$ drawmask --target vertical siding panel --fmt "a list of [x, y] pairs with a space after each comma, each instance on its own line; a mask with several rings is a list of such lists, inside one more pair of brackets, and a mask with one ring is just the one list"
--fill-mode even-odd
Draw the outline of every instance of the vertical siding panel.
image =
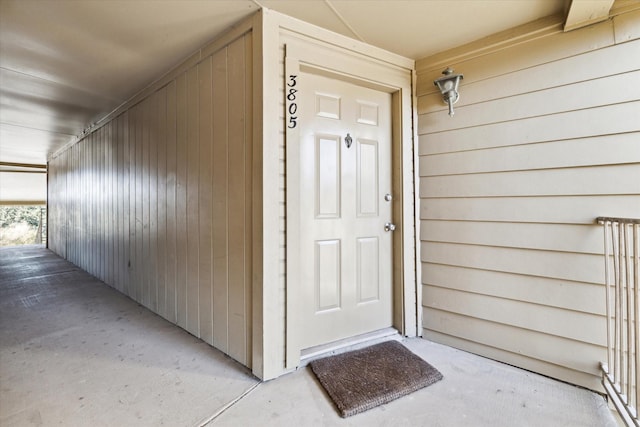
[[111, 121], [104, 126], [105, 132], [104, 144], [105, 148], [105, 166], [104, 170], [105, 182], [105, 203], [104, 205], [105, 209], [103, 214], [105, 225], [105, 252], [104, 281], [110, 285], [112, 282], [112, 273], [113, 269], [112, 260], [112, 224], [113, 218], [111, 210], [112, 206], [111, 202], [113, 194], [112, 189], [112, 171], [111, 173], [112, 160]]
[[101, 169], [100, 165], [101, 151], [101, 136], [99, 131], [94, 134], [92, 146], [92, 155], [93, 163], [92, 167], [93, 173], [93, 181], [96, 191], [92, 204], [92, 230], [94, 242], [93, 267], [93, 274], [98, 278], [100, 278], [101, 272], [101, 263], [102, 257], [100, 229], [101, 229], [100, 206], [102, 194], [101, 181]]
[[165, 318], [167, 317], [166, 296], [166, 249], [167, 245], [166, 218], [167, 210], [166, 187], [167, 174], [166, 161], [166, 132], [167, 128], [166, 111], [166, 86], [158, 92], [157, 103], [157, 189], [157, 238], [156, 242], [157, 260], [157, 301], [158, 313]]
[[81, 239], [80, 234], [82, 227], [81, 217], [82, 211], [81, 201], [82, 189], [81, 190], [82, 167], [80, 154], [81, 152], [79, 143], [72, 146], [74, 174], [74, 184], [72, 190], [72, 195], [75, 205], [73, 209], [72, 225], [74, 238], [73, 247], [73, 263], [78, 265], [80, 252], [81, 252]]
[[93, 216], [93, 203], [96, 192], [94, 178], [93, 144], [94, 136], [93, 134], [87, 138], [88, 140], [85, 146], [85, 157], [87, 162], [86, 175], [86, 184], [85, 182], [86, 194], [85, 227], [86, 244], [85, 247], [85, 264], [89, 273], [94, 274], [93, 266], [95, 249], [94, 243]]
[[83, 210], [82, 214], [84, 227], [82, 227], [83, 242], [82, 253], [82, 265], [84, 265], [86, 270], [90, 273], [91, 263], [91, 253], [89, 249], [91, 244], [91, 202], [94, 191], [90, 190], [93, 184], [91, 181], [91, 138], [88, 137], [81, 150], [83, 163], [85, 166], [82, 176], [83, 188], [83, 193], [82, 202]]
[[109, 283], [110, 279], [109, 270], [110, 272], [110, 239], [111, 235], [110, 200], [111, 195], [110, 188], [110, 143], [109, 136], [110, 125], [108, 123], [103, 126], [103, 138], [102, 142], [103, 148], [103, 170], [102, 174], [103, 178], [103, 199], [102, 209], [103, 229], [102, 233], [103, 239], [103, 269], [102, 273], [103, 281]]
[[126, 266], [127, 260], [126, 251], [127, 233], [126, 235], [127, 207], [127, 202], [128, 196], [125, 190], [125, 184], [127, 179], [126, 174], [126, 153], [127, 147], [125, 143], [125, 119], [126, 113], [120, 115], [118, 120], [119, 136], [119, 164], [118, 175], [119, 179], [118, 183], [119, 187], [119, 206], [118, 210], [119, 214], [119, 265], [120, 291], [126, 294]]
[[111, 201], [111, 232], [110, 236], [111, 248], [111, 264], [110, 275], [111, 279], [109, 284], [118, 289], [119, 283], [117, 255], [118, 257], [118, 213], [117, 204], [118, 200], [117, 171], [117, 159], [118, 149], [117, 128], [118, 122], [114, 119], [109, 123], [110, 129], [111, 164], [110, 177], [111, 187], [110, 191]]
[[71, 149], [73, 159], [74, 175], [73, 189], [72, 187], [71, 190], [74, 204], [71, 228], [72, 226], [74, 231], [73, 254], [73, 258], [72, 262], [77, 265], [81, 242], [79, 236], [80, 229], [79, 225], [81, 210], [80, 198], [81, 196], [80, 181], [81, 167], [79, 155], [79, 144], [74, 144]]
[[135, 177], [136, 181], [135, 188], [135, 263], [134, 269], [135, 273], [134, 285], [135, 293], [134, 299], [138, 301], [143, 301], [144, 293], [142, 265], [144, 260], [143, 257], [143, 199], [142, 195], [143, 189], [143, 130], [144, 118], [142, 104], [136, 105], [135, 124]]
[[95, 275], [94, 262], [95, 261], [94, 254], [96, 250], [96, 245], [94, 229], [94, 220], [93, 215], [94, 209], [93, 205], [96, 197], [97, 187], [96, 175], [94, 171], [94, 167], [95, 163], [94, 158], [95, 152], [94, 147], [95, 135], [91, 134], [87, 139], [82, 150], [85, 163], [84, 178], [84, 187], [85, 193], [84, 201], [85, 205], [84, 214], [84, 227], [85, 242], [83, 254], [84, 258], [84, 265], [86, 265], [88, 272]]
[[66, 243], [64, 239], [66, 232], [65, 210], [66, 204], [66, 200], [65, 187], [64, 183], [67, 167], [64, 154], [59, 156], [59, 172], [57, 178], [57, 195], [58, 193], [57, 211], [56, 215], [59, 226], [59, 231], [57, 234], [58, 242], [58, 246], [62, 257], [67, 257], [66, 248]]
[[198, 111], [198, 68], [194, 67], [187, 72], [187, 165], [187, 254], [187, 330], [193, 334], [199, 337], [199, 307], [198, 303], [199, 295], [198, 283], [199, 239], [198, 204], [199, 170]]
[[86, 269], [90, 274], [91, 272], [92, 255], [90, 249], [93, 243], [91, 214], [92, 210], [91, 205], [95, 191], [92, 187], [94, 184], [92, 181], [93, 177], [92, 170], [93, 164], [91, 155], [92, 153], [92, 136], [87, 137], [85, 145], [83, 149], [83, 156], [85, 164], [84, 181], [84, 207], [84, 246], [83, 250], [84, 264]]
[[58, 194], [58, 200], [56, 204], [56, 221], [59, 226], [58, 232], [56, 233], [56, 237], [58, 241], [57, 246], [60, 253], [62, 257], [66, 256], [64, 249], [64, 243], [62, 239], [63, 232], [64, 228], [64, 224], [62, 220], [63, 210], [63, 201], [64, 195], [62, 185], [62, 177], [64, 173], [64, 160], [63, 156], [60, 156], [58, 161], [59, 165], [59, 170], [56, 179], [56, 194]]
[[84, 144], [76, 144], [73, 146], [74, 160], [76, 168], [75, 176], [74, 199], [77, 205], [74, 211], [74, 219], [75, 243], [74, 264], [79, 265], [82, 257], [82, 250], [84, 242], [83, 231], [84, 229], [83, 214], [84, 205], [83, 200], [83, 179], [84, 169], [83, 156], [82, 158]]
[[97, 169], [97, 159], [98, 151], [96, 147], [97, 137], [97, 133], [93, 133], [90, 137], [89, 145], [90, 167], [90, 182], [94, 189], [90, 195], [89, 209], [90, 209], [89, 215], [90, 221], [89, 229], [91, 234], [89, 250], [90, 262], [90, 268], [89, 272], [94, 276], [98, 275], [97, 267], [99, 244], [97, 238], [96, 207], [99, 191], [98, 185], [99, 181], [99, 175]]
[[229, 135], [228, 139], [229, 151], [229, 197], [228, 201], [229, 223], [228, 231], [229, 259], [229, 354], [237, 360], [244, 362], [247, 358], [246, 349], [245, 276], [245, 255], [244, 250], [245, 232], [245, 131], [244, 102], [245, 98], [244, 87], [244, 39], [239, 39], [229, 46], [228, 51]]
[[93, 147], [94, 136], [93, 134], [88, 137], [87, 145], [85, 149], [86, 153], [85, 154], [87, 161], [87, 168], [86, 175], [87, 179], [86, 184], [87, 189], [86, 212], [86, 235], [87, 239], [86, 250], [86, 259], [87, 271], [91, 274], [96, 273], [93, 267], [95, 248], [95, 242], [93, 226], [93, 203], [96, 191], [94, 177], [94, 163], [93, 156], [94, 152]]
[[76, 256], [77, 264], [86, 267], [86, 250], [87, 238], [86, 229], [87, 225], [86, 216], [86, 211], [87, 177], [86, 145], [83, 140], [83, 144], [76, 144], [77, 150], [77, 160], [79, 169], [77, 177], [78, 179], [77, 188], [79, 193], [76, 195], [79, 205], [77, 217], [78, 219], [77, 229], [78, 249]]
[[79, 164], [79, 193], [78, 198], [80, 206], [79, 211], [78, 235], [79, 243], [79, 251], [77, 255], [77, 263], [86, 269], [86, 246], [88, 238], [86, 232], [87, 223], [86, 218], [86, 209], [87, 205], [86, 196], [88, 192], [86, 187], [87, 177], [86, 173], [87, 169], [86, 148], [86, 143], [83, 139], [83, 144], [76, 144]]
[[67, 166], [65, 156], [63, 153], [59, 158], [60, 172], [58, 176], [58, 187], [57, 191], [59, 195], [59, 199], [57, 207], [58, 209], [57, 218], [60, 225], [60, 230], [58, 234], [59, 244], [58, 244], [63, 257], [67, 258], [68, 256], [66, 249], [66, 242], [65, 238], [66, 232], [66, 221], [65, 212], [67, 195], [65, 193], [65, 184], [67, 172]]
[[56, 158], [55, 162], [57, 166], [56, 173], [53, 179], [53, 192], [55, 201], [52, 205], [52, 212], [51, 216], [56, 226], [54, 236], [54, 246], [57, 252], [63, 256], [62, 248], [60, 244], [60, 234], [62, 229], [62, 225], [60, 219], [60, 207], [62, 195], [60, 189], [61, 184], [60, 179], [62, 168], [62, 161], [61, 157]]
[[142, 103], [142, 112], [143, 116], [142, 123], [142, 203], [141, 207], [142, 211], [142, 247], [141, 264], [140, 262], [142, 276], [141, 281], [141, 297], [140, 301], [146, 306], [150, 306], [150, 271], [151, 267], [150, 244], [150, 234], [151, 232], [150, 221], [150, 134], [151, 110], [152, 98], [147, 98]]
[[67, 232], [66, 233], [67, 223], [66, 218], [67, 194], [65, 194], [68, 171], [68, 165], [67, 165], [65, 153], [59, 156], [60, 172], [57, 180], [58, 182], [58, 187], [57, 191], [59, 195], [58, 208], [58, 213], [57, 215], [60, 226], [60, 230], [58, 234], [59, 244], [60, 250], [63, 257], [68, 258], [66, 239], [65, 239]]
[[98, 152], [96, 168], [97, 166], [99, 187], [97, 209], [97, 236], [99, 244], [98, 261], [98, 278], [105, 281], [106, 257], [106, 211], [105, 207], [106, 203], [106, 178], [105, 174], [106, 170], [106, 160], [105, 127], [101, 127], [97, 134], [98, 134], [97, 148]]
[[96, 210], [96, 206], [98, 198], [99, 188], [98, 186], [99, 182], [99, 177], [96, 166], [97, 162], [97, 141], [98, 135], [95, 133], [90, 136], [90, 144], [88, 148], [90, 159], [90, 184], [93, 189], [89, 203], [89, 228], [91, 236], [90, 239], [89, 253], [90, 263], [90, 273], [95, 276], [98, 276], [97, 263], [97, 253], [99, 249], [97, 237]]
[[157, 312], [158, 295], [157, 280], [157, 272], [158, 266], [157, 261], [158, 223], [158, 187], [157, 183], [158, 177], [158, 166], [157, 162], [158, 158], [158, 127], [159, 121], [157, 120], [158, 108], [158, 94], [157, 92], [149, 98], [149, 120], [148, 124], [149, 132], [149, 211], [149, 234], [148, 247], [149, 257], [147, 262], [148, 266], [148, 274], [147, 281], [149, 288], [149, 302], [148, 307]]
[[106, 167], [107, 188], [105, 193], [107, 202], [106, 218], [107, 233], [106, 231], [107, 248], [106, 261], [105, 282], [109, 284], [114, 284], [114, 234], [114, 221], [115, 213], [113, 209], [114, 190], [113, 185], [113, 156], [114, 144], [112, 128], [113, 128], [113, 120], [105, 125], [106, 131], [106, 143], [105, 149], [107, 150]]
[[94, 224], [94, 206], [97, 190], [96, 184], [95, 163], [94, 157], [95, 155], [95, 134], [91, 134], [86, 148], [88, 161], [87, 180], [87, 189], [88, 193], [87, 202], [87, 223], [88, 243], [86, 248], [87, 252], [87, 264], [89, 267], [89, 273], [95, 275], [95, 267], [94, 269], [96, 246]]
[[57, 192], [57, 174], [59, 167], [59, 156], [48, 161], [47, 188], [47, 202], [48, 224], [48, 237], [47, 242], [49, 249], [59, 254], [59, 250], [57, 246], [57, 238], [55, 235], [59, 229], [58, 221], [55, 217], [56, 209], [56, 204], [59, 199]]
[[81, 207], [79, 200], [81, 194], [79, 185], [80, 181], [81, 167], [79, 160], [79, 145], [75, 144], [71, 149], [72, 154], [74, 171], [73, 176], [73, 186], [71, 189], [74, 205], [73, 210], [72, 222], [71, 226], [73, 230], [72, 257], [73, 257], [72, 262], [78, 265], [78, 255], [80, 250], [79, 229], [80, 231], [79, 223], [80, 219]]
[[82, 257], [82, 250], [84, 242], [83, 232], [84, 228], [83, 215], [84, 204], [83, 201], [83, 183], [84, 165], [82, 156], [84, 144], [76, 144], [73, 146], [74, 156], [74, 161], [76, 166], [74, 195], [74, 199], [77, 205], [74, 211], [74, 216], [75, 242], [76, 244], [74, 256], [74, 264], [79, 265]]
[[99, 278], [100, 271], [99, 267], [100, 257], [99, 222], [99, 212], [98, 208], [100, 199], [100, 172], [98, 164], [99, 162], [99, 132], [94, 132], [91, 137], [90, 153], [91, 157], [91, 184], [95, 190], [91, 200], [90, 207], [92, 243], [90, 249], [92, 250], [91, 259], [91, 274]]
[[60, 219], [60, 205], [62, 196], [60, 190], [60, 178], [62, 167], [62, 160], [60, 156], [54, 160], [57, 167], [55, 176], [52, 180], [53, 184], [53, 192], [55, 201], [52, 205], [52, 212], [51, 216], [57, 227], [54, 229], [53, 238], [54, 242], [53, 246], [60, 255], [64, 257], [60, 243], [60, 234], [62, 229], [62, 225]]
[[76, 217], [78, 222], [75, 226], [76, 230], [76, 237], [78, 240], [78, 249], [75, 258], [77, 264], [88, 270], [88, 265], [91, 261], [89, 250], [91, 241], [90, 214], [91, 192], [95, 192], [95, 182], [92, 181], [91, 168], [91, 152], [89, 143], [85, 140], [82, 144], [76, 144], [76, 160], [79, 168], [76, 174], [77, 181], [76, 188], [78, 192], [75, 196], [78, 206]]
[[107, 176], [106, 178], [107, 166], [106, 125], [100, 128], [99, 153], [98, 163], [100, 174], [100, 189], [99, 206], [98, 210], [99, 214], [98, 225], [99, 223], [98, 235], [100, 239], [100, 245], [101, 255], [99, 261], [100, 276], [98, 277], [103, 281], [105, 281], [105, 274], [107, 265], [107, 234], [108, 230], [107, 223]]
[[59, 191], [60, 181], [61, 160], [59, 156], [53, 163], [56, 166], [54, 175], [51, 179], [52, 185], [52, 199], [50, 216], [54, 226], [52, 234], [52, 246], [56, 252], [62, 255], [62, 252], [60, 246], [60, 240], [59, 235], [61, 228], [59, 217], [59, 205], [61, 196]]
[[131, 114], [131, 109], [124, 114], [123, 132], [124, 144], [123, 157], [124, 155], [124, 179], [123, 183], [124, 203], [124, 216], [123, 220], [124, 234], [124, 270], [125, 272], [124, 293], [130, 296], [132, 295], [131, 286], [131, 268], [132, 246], [132, 233], [133, 229], [131, 226], [132, 216], [131, 211], [132, 207], [131, 198], [131, 184], [133, 181], [132, 167], [133, 151], [133, 146], [131, 142], [131, 131], [132, 127]]
[[73, 216], [74, 244], [73, 263], [78, 265], [82, 247], [82, 241], [81, 232], [83, 227], [82, 220], [82, 190], [81, 186], [82, 180], [83, 166], [81, 160], [81, 144], [74, 144], [72, 148], [75, 172], [74, 173], [74, 186], [72, 190], [75, 204]]
[[212, 274], [212, 179], [211, 167], [212, 163], [212, 62], [210, 56], [201, 62], [198, 67], [199, 89], [199, 159], [200, 163], [199, 188], [199, 318], [200, 338], [213, 345]]
[[222, 49], [212, 57], [213, 71], [213, 175], [213, 231], [213, 308], [214, 346], [228, 354], [228, 240], [227, 234], [228, 214], [227, 210], [228, 190], [228, 170], [227, 166], [228, 158], [228, 122], [227, 59], [227, 49]]
[[116, 203], [114, 207], [116, 218], [116, 270], [115, 274], [116, 280], [115, 287], [121, 292], [123, 292], [123, 273], [122, 269], [123, 263], [123, 224], [122, 224], [124, 212], [123, 201], [124, 196], [122, 191], [123, 177], [123, 150], [122, 127], [123, 115], [121, 114], [115, 120], [115, 141], [116, 145], [115, 180], [115, 191]]
[[167, 186], [166, 191], [167, 217], [166, 254], [166, 295], [167, 319], [172, 322], [176, 323], [176, 291], [177, 287], [176, 274], [176, 244], [177, 240], [176, 231], [176, 183], [177, 179], [176, 168], [176, 84], [173, 80], [167, 87], [166, 104], [167, 102], [166, 121], [166, 158], [167, 162], [166, 171]]
[[176, 110], [177, 115], [176, 122], [177, 141], [176, 152], [177, 187], [176, 192], [176, 238], [177, 274], [176, 280], [177, 294], [177, 324], [186, 330], [187, 324], [187, 147], [187, 81], [186, 72], [177, 79], [176, 92], [177, 105]]
[[253, 202], [253, 152], [251, 148], [253, 139], [253, 116], [252, 112], [253, 102], [252, 72], [248, 71], [253, 69], [253, 42], [252, 33], [244, 35], [245, 46], [244, 51], [244, 102], [243, 106], [245, 131], [244, 135], [245, 159], [245, 188], [244, 192], [245, 198], [244, 214], [245, 222], [245, 233], [244, 248], [245, 260], [244, 265], [245, 333], [245, 363], [252, 368], [251, 356], [253, 352], [252, 317], [253, 310], [252, 273], [253, 260], [252, 253], [253, 231]]
[[63, 219], [64, 205], [64, 190], [62, 182], [65, 170], [64, 157], [60, 155], [59, 162], [59, 172], [57, 176], [56, 183], [56, 191], [58, 195], [58, 200], [56, 206], [56, 218], [59, 228], [57, 235], [57, 241], [58, 239], [57, 247], [60, 252], [62, 257], [66, 257], [65, 249], [65, 245], [62, 237], [63, 237], [64, 229], [65, 227]]
[[112, 150], [111, 131], [111, 121], [103, 126], [104, 130], [103, 144], [104, 148], [103, 174], [104, 178], [103, 216], [104, 224], [104, 252], [103, 281], [108, 284], [112, 283], [111, 275], [112, 269], [112, 226], [111, 203], [112, 194], [111, 187], [111, 154]]
[[102, 189], [100, 197], [99, 218], [100, 229], [99, 230], [99, 236], [101, 240], [100, 277], [101, 281], [106, 281], [106, 274], [108, 259], [108, 247], [107, 243], [108, 239], [108, 197], [107, 192], [108, 182], [107, 178], [108, 164], [107, 129], [107, 125], [100, 128], [100, 155], [99, 160], [101, 188]]
[[93, 266], [93, 273], [97, 278], [101, 278], [102, 246], [102, 240], [100, 235], [102, 222], [101, 221], [101, 212], [100, 208], [103, 189], [101, 180], [102, 176], [101, 166], [102, 148], [100, 132], [95, 132], [92, 146], [93, 168], [93, 182], [97, 191], [92, 204], [92, 214], [93, 226], [92, 226], [94, 242]]

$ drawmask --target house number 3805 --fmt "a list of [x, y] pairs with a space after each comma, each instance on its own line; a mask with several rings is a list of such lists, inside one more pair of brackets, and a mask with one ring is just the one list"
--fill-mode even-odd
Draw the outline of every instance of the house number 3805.
[[297, 119], [298, 119], [296, 115], [298, 107], [296, 101], [296, 94], [298, 90], [294, 87], [297, 85], [297, 75], [289, 75], [289, 79], [287, 83], [287, 95], [286, 95], [288, 107], [287, 108], [289, 115], [288, 128], [294, 129], [297, 125]]

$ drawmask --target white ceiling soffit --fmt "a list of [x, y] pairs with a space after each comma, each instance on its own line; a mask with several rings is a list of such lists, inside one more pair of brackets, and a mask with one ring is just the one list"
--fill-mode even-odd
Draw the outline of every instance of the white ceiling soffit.
[[419, 59], [546, 16], [562, 13], [564, 5], [560, 0], [324, 0], [37, 0], [0, 0], [0, 161], [44, 164], [49, 156], [88, 126], [106, 115], [197, 49], [243, 18], [249, 16], [263, 6], [410, 58]]
[[[563, 13], [564, 3], [560, 0], [354, 0], [301, 1], [280, 0], [257, 0], [263, 5], [286, 14], [413, 59], [420, 59], [517, 26], [551, 15]], [[308, 7], [312, 3], [316, 7]]]
[[42, 204], [47, 200], [46, 191], [46, 182], [47, 178], [45, 173], [11, 172], [0, 171], [0, 205], [5, 204], [30, 205], [35, 204]]

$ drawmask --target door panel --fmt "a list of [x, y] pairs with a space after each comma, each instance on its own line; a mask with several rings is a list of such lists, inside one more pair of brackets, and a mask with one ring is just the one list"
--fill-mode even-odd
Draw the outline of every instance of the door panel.
[[341, 192], [340, 149], [340, 137], [335, 135], [317, 135], [315, 139], [316, 149], [315, 157], [316, 211], [316, 218], [340, 218], [340, 213]]
[[300, 215], [300, 309], [303, 332], [299, 338], [302, 349], [392, 326], [392, 235], [384, 227], [386, 222], [392, 222], [392, 202], [385, 199], [385, 194], [391, 194], [391, 94], [334, 79], [302, 72], [299, 77], [299, 91]]

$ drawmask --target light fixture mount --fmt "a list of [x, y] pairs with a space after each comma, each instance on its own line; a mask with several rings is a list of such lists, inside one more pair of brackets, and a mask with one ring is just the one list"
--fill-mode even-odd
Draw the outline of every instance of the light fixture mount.
[[442, 73], [444, 76], [434, 80], [434, 85], [438, 87], [442, 95], [443, 101], [449, 106], [449, 116], [453, 117], [454, 113], [453, 106], [459, 99], [458, 87], [460, 82], [463, 78], [463, 74], [455, 74], [453, 69], [447, 67]]

